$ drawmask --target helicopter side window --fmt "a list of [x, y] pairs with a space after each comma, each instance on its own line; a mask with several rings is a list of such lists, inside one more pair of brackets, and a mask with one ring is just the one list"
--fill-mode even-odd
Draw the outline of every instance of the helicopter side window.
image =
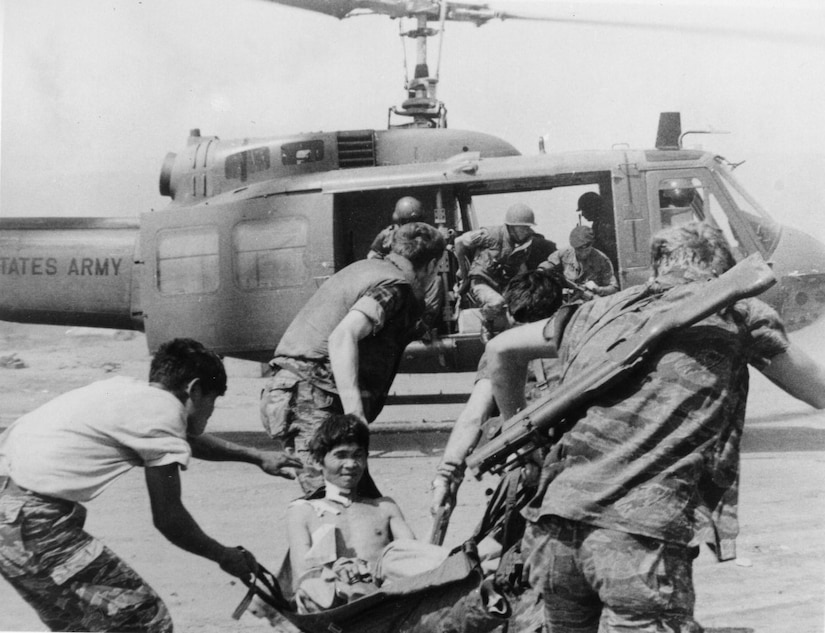
[[299, 165], [322, 161], [324, 157], [324, 144], [323, 139], [290, 143], [286, 143], [281, 146], [281, 159], [283, 165]]
[[257, 289], [273, 289], [300, 286], [305, 282], [308, 272], [304, 257], [307, 243], [308, 223], [304, 218], [293, 217], [270, 220], [241, 222], [234, 227], [233, 236], [233, 244], [235, 279], [238, 286], [246, 290]]
[[228, 156], [225, 161], [225, 177], [228, 179], [238, 179], [245, 182], [249, 176], [256, 173], [270, 169], [271, 164], [269, 147], [261, 147], [242, 151]]
[[219, 285], [218, 238], [218, 229], [214, 227], [189, 227], [184, 229], [176, 229], [161, 231], [158, 236], [157, 263], [157, 281], [159, 291], [164, 294], [183, 294], [206, 293], [216, 291]]

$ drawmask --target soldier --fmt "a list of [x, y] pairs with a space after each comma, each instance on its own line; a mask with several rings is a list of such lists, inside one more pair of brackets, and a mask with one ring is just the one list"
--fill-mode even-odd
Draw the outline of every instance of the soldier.
[[391, 251], [392, 239], [393, 233], [401, 226], [413, 222], [421, 222], [424, 218], [424, 209], [422, 203], [416, 198], [410, 196], [406, 196], [399, 199], [396, 203], [392, 216], [392, 224], [381, 230], [374, 240], [367, 255], [367, 259], [377, 258], [382, 259], [388, 255]]
[[[816, 408], [825, 408], [825, 370], [788, 339], [778, 314], [760, 299], [746, 299], [689, 327], [673, 332], [624, 380], [579, 409], [557, 446], [561, 460], [547, 465], [546, 490], [527, 514], [528, 524], [522, 544], [531, 586], [543, 594], [547, 627], [555, 633], [610, 631], [667, 631], [691, 633], [702, 630], [693, 617], [695, 597], [691, 571], [699, 533], [713, 520], [717, 556], [733, 558], [740, 440], [743, 431], [750, 364], [787, 392]], [[597, 369], [614, 343], [635, 333], [646, 319], [700, 293], [706, 282], [735, 264], [722, 232], [706, 224], [692, 223], [661, 231], [651, 243], [654, 278], [646, 284], [582, 304], [562, 329], [543, 321], [504, 332], [487, 346], [495, 397], [503, 416], [510, 417], [524, 406], [523, 375], [531, 358], [558, 355], [564, 368], [561, 384]]]
[[609, 209], [605, 209], [602, 198], [598, 193], [590, 191], [583, 194], [579, 197], [577, 207], [580, 217], [590, 222], [594, 235], [594, 245], [607, 256], [613, 262], [617, 262], [615, 226], [613, 216]]
[[[425, 214], [423, 204], [417, 198], [406, 196], [399, 199], [396, 203], [392, 217], [392, 223], [381, 231], [374, 240], [367, 255], [367, 259], [383, 259], [391, 252], [392, 238], [395, 232], [399, 227], [412, 222], [422, 222]], [[430, 341], [430, 331], [437, 325], [444, 303], [444, 294], [440, 277], [435, 274], [425, 292], [425, 309], [418, 327], [419, 338]]]
[[151, 362], [148, 384], [128, 377], [116, 377], [70, 391], [17, 420], [0, 438], [0, 465], [11, 477], [0, 477], [0, 572], [31, 606], [50, 629], [57, 631], [125, 631], [172, 632], [172, 620], [164, 603], [136, 572], [102, 543], [83, 530], [87, 510], [80, 504], [94, 498], [115, 480], [135, 466], [143, 466], [155, 527], [176, 546], [219, 563], [222, 570], [245, 579], [257, 568], [254, 556], [240, 548], [224, 546], [205, 534], [182, 504], [179, 469], [185, 469], [191, 456], [214, 461], [241, 461], [255, 464], [269, 474], [292, 478], [287, 469], [300, 468], [300, 460], [279, 452], [264, 453], [202, 434], [218, 397], [226, 391], [226, 376], [221, 358], [191, 339], [176, 339], [159, 347]]
[[[457, 489], [463, 480], [466, 457], [480, 440], [482, 426], [496, 411], [492, 384], [484, 355], [479, 363], [473, 388], [468, 400], [455, 422], [447, 442], [432, 485], [432, 504], [430, 510], [434, 516], [440, 507], [446, 506], [455, 507]], [[540, 269], [517, 274], [508, 284], [503, 294], [507, 307], [508, 322], [512, 326], [547, 319], [557, 311], [562, 301], [562, 288], [548, 275]]]
[[570, 233], [570, 247], [553, 253], [539, 267], [559, 274], [571, 284], [568, 290], [566, 302], [573, 303], [590, 300], [595, 296], [605, 296], [618, 292], [618, 284], [609, 258], [593, 246], [594, 236], [592, 229], [585, 226], [576, 226]]
[[509, 280], [517, 273], [526, 270], [526, 262], [529, 256], [534, 233], [535, 219], [532, 209], [524, 203], [517, 203], [507, 209], [503, 225], [482, 228], [464, 233], [454, 240], [455, 254], [459, 264], [457, 294], [462, 295], [469, 289], [473, 298], [480, 307], [483, 322], [482, 337], [488, 339], [506, 327], [506, 307], [501, 293]]
[[[427, 224], [415, 222], [401, 226], [394, 233], [391, 253], [384, 259], [368, 259], [357, 261], [338, 272], [325, 282], [299, 312], [282, 337], [270, 364], [276, 372], [264, 391], [261, 403], [262, 422], [272, 438], [305, 459], [306, 466], [298, 478], [305, 493], [311, 493], [324, 481], [309, 452], [308, 444], [320, 423], [331, 413], [351, 413], [368, 422], [374, 421], [382, 409], [405, 348], [418, 334], [418, 323], [424, 309], [424, 291], [430, 284], [445, 246], [444, 239], [437, 229]], [[361, 481], [360, 492], [366, 496], [377, 496], [378, 492], [367, 472]]]

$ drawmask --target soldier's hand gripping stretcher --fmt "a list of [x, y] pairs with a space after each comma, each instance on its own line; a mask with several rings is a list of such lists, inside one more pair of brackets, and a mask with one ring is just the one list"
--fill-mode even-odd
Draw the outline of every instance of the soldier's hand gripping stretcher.
[[526, 407], [504, 422], [499, 436], [478, 447], [467, 459], [467, 466], [478, 476], [486, 472], [501, 472], [521, 463], [537, 447], [553, 443], [562, 435], [565, 421], [570, 414], [609, 388], [645, 358], [669, 332], [692, 325], [741, 299], [758, 295], [776, 282], [776, 278], [760, 255], [753, 254], [717, 278], [706, 283], [698, 293], [651, 317], [633, 336], [617, 341], [607, 354], [601, 366], [586, 375], [572, 376], [542, 399]]

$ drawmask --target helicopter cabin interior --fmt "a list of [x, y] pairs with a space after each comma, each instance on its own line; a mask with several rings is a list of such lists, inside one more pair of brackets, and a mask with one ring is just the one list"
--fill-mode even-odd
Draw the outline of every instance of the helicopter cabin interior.
[[[365, 257], [375, 236], [392, 222], [391, 217], [395, 202], [402, 196], [409, 195], [420, 199], [426, 208], [425, 221], [443, 229], [450, 243], [453, 237], [463, 232], [481, 227], [501, 224], [507, 208], [517, 202], [524, 202], [534, 210], [537, 225], [534, 230], [561, 248], [566, 247], [571, 230], [580, 223], [592, 224], [578, 213], [577, 202], [585, 192], [596, 192], [603, 202], [599, 220], [608, 230], [599, 232], [601, 240], [594, 245], [607, 254], [618, 271], [618, 257], [610, 173], [605, 171], [519, 179], [502, 182], [483, 181], [470, 184], [454, 184], [443, 186], [344, 193], [335, 195], [333, 232], [336, 270]], [[453, 287], [458, 264], [452, 255], [445, 255], [440, 268], [446, 292]], [[452, 314], [447, 313], [440, 329], [442, 334], [456, 333], [457, 326]], [[540, 261], [530, 263], [536, 267]]]

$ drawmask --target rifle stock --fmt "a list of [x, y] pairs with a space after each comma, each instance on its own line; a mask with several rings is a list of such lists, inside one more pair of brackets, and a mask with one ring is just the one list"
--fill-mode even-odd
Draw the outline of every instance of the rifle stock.
[[701, 292], [676, 304], [650, 319], [640, 331], [628, 338], [619, 340], [607, 352], [605, 362], [583, 375], [575, 376], [540, 400], [527, 407], [505, 422], [499, 435], [474, 451], [467, 459], [467, 466], [478, 476], [488, 471], [499, 472], [505, 468], [508, 457], [530, 445], [529, 450], [548, 442], [548, 432], [557, 425], [571, 412], [607, 388], [645, 357], [668, 333], [694, 324], [741, 299], [756, 296], [777, 282], [773, 273], [758, 253], [743, 260], [726, 272], [703, 287]]

